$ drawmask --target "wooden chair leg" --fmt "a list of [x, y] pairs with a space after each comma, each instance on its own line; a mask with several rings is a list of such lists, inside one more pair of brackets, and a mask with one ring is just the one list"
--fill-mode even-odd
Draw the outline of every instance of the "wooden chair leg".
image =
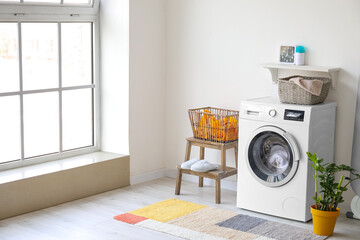
[[220, 178], [216, 179], [216, 204], [220, 204], [221, 202], [221, 188], [220, 179], [218, 179]]
[[199, 177], [199, 187], [203, 187], [203, 177]]
[[182, 177], [182, 173], [180, 169], [178, 169], [176, 182], [175, 195], [179, 195], [180, 193], [181, 185]]
[[220, 169], [221, 171], [225, 171], [226, 161], [226, 149], [224, 145], [222, 146], [221, 147], [221, 162]]
[[191, 149], [192, 145], [191, 147], [191, 142], [189, 141], [188, 140], [186, 146], [185, 157], [184, 162], [190, 159]]
[[[203, 160], [205, 155], [205, 147], [200, 147], [200, 160]], [[199, 177], [199, 187], [203, 187], [203, 177]]]
[[203, 160], [205, 156], [205, 147], [200, 147], [200, 160]]
[[238, 144], [236, 144], [235, 148], [234, 146], [235, 156], [235, 161], [236, 167], [238, 170]]

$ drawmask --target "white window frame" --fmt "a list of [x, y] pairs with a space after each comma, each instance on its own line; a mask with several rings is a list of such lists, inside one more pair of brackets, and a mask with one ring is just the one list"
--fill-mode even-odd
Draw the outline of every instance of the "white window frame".
[[[93, 4], [90, 6], [66, 6], [43, 4], [45, 5], [29, 5], [21, 4], [0, 3], [0, 22], [14, 22], [18, 23], [35, 22], [75, 23], [82, 22], [93, 22], [93, 83], [84, 87], [68, 87], [40, 90], [26, 91], [22, 91], [21, 86], [19, 92], [4, 94], [2, 96], [18, 95], [23, 96], [23, 92], [30, 93], [36, 93], [54, 91], [78, 89], [87, 88], [94, 88], [94, 97], [93, 101], [94, 105], [93, 112], [94, 110], [93, 117], [94, 133], [93, 140], [94, 146], [79, 149], [69, 150], [58, 153], [24, 159], [24, 155], [20, 161], [7, 162], [0, 164], [0, 171], [61, 159], [81, 155], [101, 150], [100, 113], [100, 95], [99, 72], [100, 68], [99, 55], [100, 57], [99, 47], [100, 35], [98, 10], [99, 4], [99, 0], [93, 0]], [[22, 132], [21, 140], [23, 143], [24, 137]], [[61, 61], [59, 61], [59, 67], [61, 70]], [[21, 111], [21, 122], [23, 118], [23, 114]], [[22, 142], [21, 146], [23, 149], [24, 145]], [[59, 78], [61, 74], [61, 71], [59, 71]], [[59, 139], [62, 138], [60, 133]], [[18, 59], [22, 59], [20, 55]], [[59, 117], [61, 122], [61, 114]], [[61, 100], [58, 104], [61, 105]], [[60, 93], [59, 100], [61, 97]], [[59, 33], [59, 38], [61, 37]], [[24, 152], [22, 148], [22, 153]]]

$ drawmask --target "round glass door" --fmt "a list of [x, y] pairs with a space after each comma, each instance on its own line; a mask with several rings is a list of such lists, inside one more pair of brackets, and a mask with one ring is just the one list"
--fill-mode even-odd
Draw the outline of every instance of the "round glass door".
[[298, 164], [298, 162], [294, 160], [294, 154], [293, 149], [287, 138], [278, 131], [272, 131], [268, 130], [266, 131], [261, 131], [251, 138], [248, 148], [248, 163], [252, 174], [258, 181], [267, 186], [277, 187], [286, 184], [295, 175]]

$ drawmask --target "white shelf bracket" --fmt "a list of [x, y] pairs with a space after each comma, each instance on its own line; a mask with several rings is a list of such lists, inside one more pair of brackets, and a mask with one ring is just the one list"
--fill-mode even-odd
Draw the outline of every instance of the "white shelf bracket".
[[271, 67], [267, 68], [270, 72], [271, 74], [273, 84], [277, 84], [278, 78], [278, 68], [269, 68]]
[[331, 80], [332, 87], [335, 89], [336, 89], [338, 78], [338, 70], [334, 71], [330, 71], [328, 72], [330, 76]]

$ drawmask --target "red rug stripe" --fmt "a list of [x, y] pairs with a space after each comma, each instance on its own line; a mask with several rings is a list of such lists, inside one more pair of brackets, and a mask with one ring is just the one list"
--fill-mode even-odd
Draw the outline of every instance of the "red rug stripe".
[[121, 214], [114, 217], [114, 219], [130, 224], [135, 224], [142, 221], [149, 219], [141, 216], [139, 216], [129, 213], [124, 213], [126, 214]]

